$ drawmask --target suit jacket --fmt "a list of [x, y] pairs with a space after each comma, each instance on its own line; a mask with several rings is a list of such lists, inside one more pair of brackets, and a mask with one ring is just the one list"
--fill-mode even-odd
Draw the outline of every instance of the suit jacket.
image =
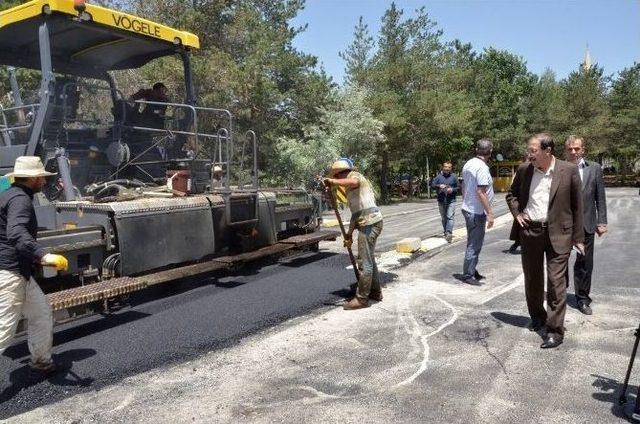
[[[556, 159], [555, 168], [551, 184], [549, 206], [547, 218], [550, 241], [555, 252], [561, 254], [570, 252], [574, 243], [584, 242], [584, 230], [583, 224], [584, 218], [581, 182], [577, 166], [568, 162]], [[506, 198], [509, 207], [514, 218], [526, 208], [529, 199], [530, 189], [534, 166], [528, 162], [519, 167]]]
[[602, 170], [599, 164], [595, 162], [585, 160], [585, 166], [583, 169], [582, 188], [583, 192], [584, 214], [584, 230], [589, 233], [594, 233], [597, 225], [607, 224], [607, 214], [606, 199], [603, 175]]

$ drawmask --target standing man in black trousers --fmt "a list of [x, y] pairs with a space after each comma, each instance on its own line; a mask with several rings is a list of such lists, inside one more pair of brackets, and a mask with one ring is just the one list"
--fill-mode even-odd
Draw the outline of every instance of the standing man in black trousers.
[[[607, 213], [605, 189], [602, 169], [598, 163], [584, 160], [585, 148], [584, 138], [572, 135], [566, 139], [565, 148], [567, 160], [578, 166], [582, 184], [584, 210], [585, 255], [577, 254], [574, 266], [574, 286], [578, 309], [586, 315], [592, 315], [590, 292], [593, 266], [594, 246], [594, 237], [596, 233], [599, 237], [607, 232]], [[568, 271], [567, 273], [567, 285], [568, 283]]]
[[452, 243], [452, 234], [454, 223], [455, 203], [458, 187], [458, 177], [452, 173], [452, 164], [449, 160], [442, 164], [442, 172], [432, 180], [431, 187], [437, 191], [438, 195], [437, 199], [439, 206], [439, 211], [442, 219], [443, 233], [445, 238], [448, 243]]

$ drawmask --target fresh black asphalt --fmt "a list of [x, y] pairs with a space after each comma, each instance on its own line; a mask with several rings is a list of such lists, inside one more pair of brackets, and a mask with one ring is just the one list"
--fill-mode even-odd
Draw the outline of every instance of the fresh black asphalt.
[[54, 338], [54, 359], [62, 365], [62, 371], [48, 380], [40, 381], [29, 374], [27, 363], [29, 359], [26, 342], [19, 340], [0, 357], [0, 372], [4, 376], [3, 386], [0, 392], [0, 418], [6, 418], [73, 395], [83, 391], [99, 390], [104, 386], [127, 377], [159, 366], [188, 360], [210, 351], [234, 344], [247, 335], [325, 305], [330, 305], [347, 297], [354, 279], [352, 271], [344, 268], [349, 263], [346, 256], [321, 251], [275, 261], [258, 263], [232, 274], [220, 274], [207, 278], [187, 280], [148, 290], [130, 298], [130, 305], [109, 316], [97, 316], [73, 322], [56, 328]]

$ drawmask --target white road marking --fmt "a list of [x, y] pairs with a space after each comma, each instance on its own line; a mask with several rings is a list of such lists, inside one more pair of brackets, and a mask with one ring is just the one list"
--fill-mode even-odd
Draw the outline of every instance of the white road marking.
[[[452, 305], [434, 294], [428, 294], [445, 305], [452, 311], [452, 315], [449, 320], [441, 325], [435, 330], [428, 334], [421, 336], [421, 341], [424, 349], [423, 358], [417, 371], [408, 378], [393, 387], [399, 387], [410, 384], [426, 370], [430, 354], [430, 348], [428, 342], [429, 338], [439, 333], [444, 329], [454, 323], [458, 317], [458, 312]], [[415, 320], [415, 317], [411, 317]]]
[[524, 286], [524, 274], [520, 274], [511, 282], [490, 291], [480, 300], [479, 304], [481, 305], [487, 303], [492, 300], [513, 289], [520, 286]]

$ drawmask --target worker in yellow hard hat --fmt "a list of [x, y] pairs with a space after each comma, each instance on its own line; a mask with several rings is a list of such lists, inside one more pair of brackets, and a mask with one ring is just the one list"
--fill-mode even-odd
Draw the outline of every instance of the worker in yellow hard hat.
[[344, 188], [351, 215], [349, 229], [345, 238], [345, 246], [351, 246], [353, 230], [358, 229], [358, 263], [360, 271], [360, 276], [355, 297], [344, 305], [344, 309], [350, 310], [363, 308], [369, 306], [369, 300], [382, 301], [382, 295], [378, 271], [375, 259], [375, 247], [376, 241], [383, 228], [383, 216], [376, 204], [375, 195], [370, 182], [361, 174], [354, 170], [353, 162], [346, 158], [341, 158], [332, 164], [329, 173], [329, 177], [324, 180], [328, 188], [335, 187]]
[[56, 174], [46, 171], [39, 157], [23, 156], [16, 159], [13, 173], [8, 174], [14, 178], [14, 182], [10, 188], [0, 194], [0, 353], [10, 345], [20, 319], [23, 314], [27, 321], [28, 346], [31, 356], [31, 369], [46, 375], [56, 370], [51, 358], [53, 331], [53, 324], [51, 307], [41, 289], [32, 277], [32, 269], [35, 264], [53, 267], [60, 271], [66, 271], [68, 267], [67, 259], [60, 255], [46, 253], [38, 244], [36, 240], [38, 226], [34, 208], [32, 203], [34, 194], [40, 191], [46, 182], [45, 178]]

